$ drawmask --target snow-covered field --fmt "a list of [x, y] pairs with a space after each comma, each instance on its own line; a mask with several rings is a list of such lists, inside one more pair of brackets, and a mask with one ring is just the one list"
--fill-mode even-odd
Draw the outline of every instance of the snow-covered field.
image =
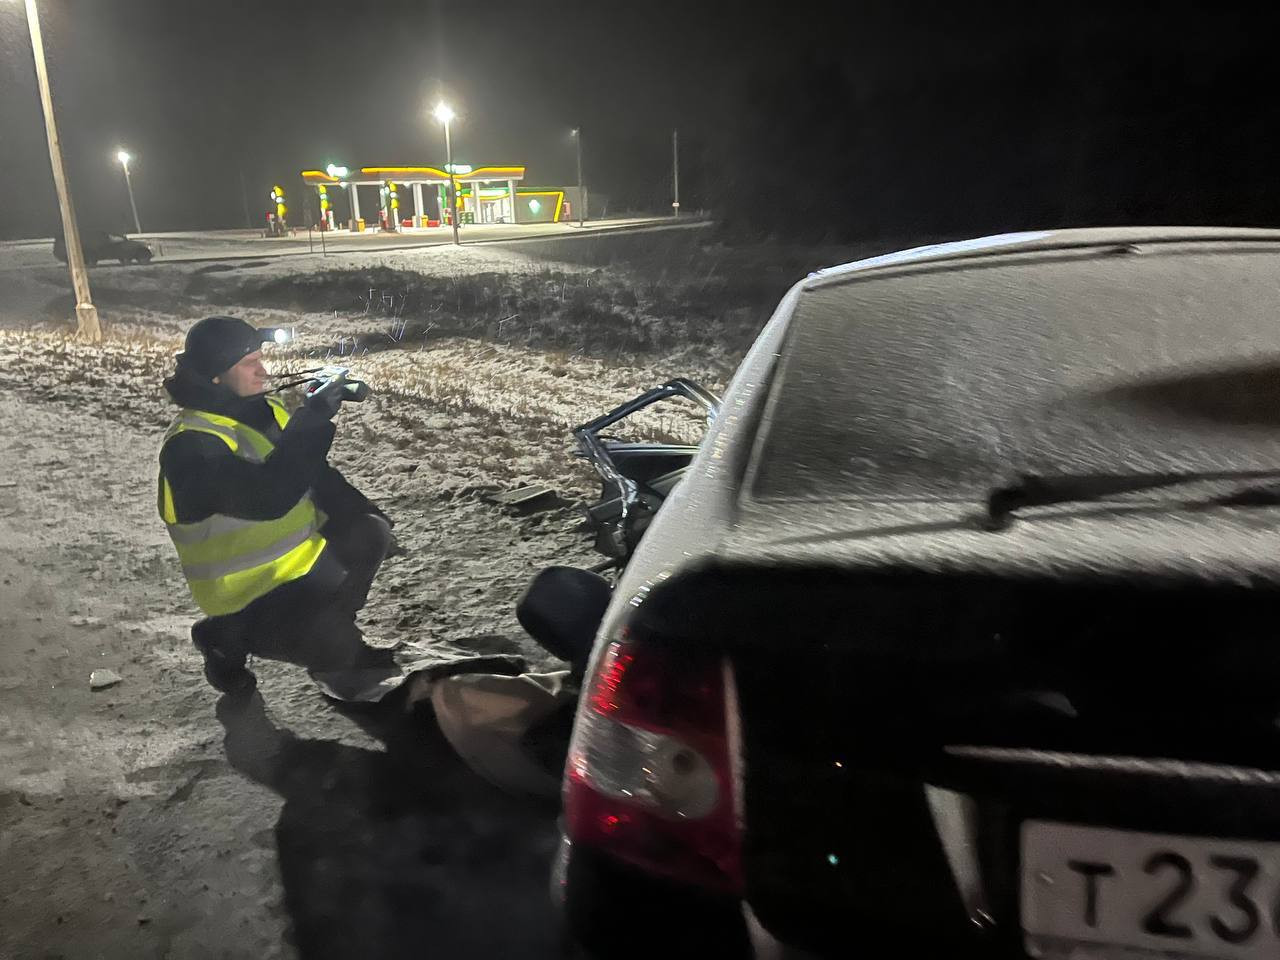
[[[569, 428], [673, 375], [689, 375], [718, 391], [787, 284], [844, 253], [725, 248], [706, 230], [609, 237], [229, 264], [169, 264], [92, 273], [107, 340], [94, 347], [67, 337], [70, 296], [61, 264], [0, 265], [0, 540], [0, 956], [223, 957], [401, 955], [418, 940], [436, 956], [551, 956], [556, 935], [544, 892], [555, 810], [502, 797], [459, 765], [424, 720], [343, 714], [325, 703], [298, 669], [262, 664], [262, 698], [245, 711], [216, 710], [186, 633], [195, 613], [154, 507], [156, 451], [173, 409], [160, 386], [190, 321], [215, 312], [296, 329], [297, 341], [270, 358], [280, 371], [339, 361], [373, 386], [370, 400], [343, 408], [331, 460], [392, 516], [406, 553], [385, 564], [362, 622], [375, 639], [422, 641], [444, 650], [517, 653], [547, 663], [514, 622], [513, 602], [534, 571], [550, 563], [591, 563], [575, 507], [516, 517], [491, 504], [488, 494], [532, 482], [553, 486], [570, 503], [589, 496], [596, 481], [569, 453]], [[665, 411], [639, 427], [657, 436], [698, 437], [697, 415]], [[105, 667], [123, 677], [119, 686], [90, 692], [89, 672]]]

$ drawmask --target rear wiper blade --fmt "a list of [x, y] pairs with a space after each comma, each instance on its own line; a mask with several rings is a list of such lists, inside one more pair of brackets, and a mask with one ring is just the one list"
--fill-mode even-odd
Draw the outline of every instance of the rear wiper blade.
[[[1116, 495], [1198, 482], [1280, 479], [1280, 468], [1266, 470], [1211, 472], [1175, 472], [1136, 474], [1022, 475], [1012, 484], [994, 489], [988, 494], [986, 519], [989, 529], [999, 529], [1005, 527], [1015, 511], [1029, 507], [1098, 500]], [[1212, 501], [1219, 505], [1267, 504], [1280, 499], [1280, 495], [1267, 488], [1253, 488]]]

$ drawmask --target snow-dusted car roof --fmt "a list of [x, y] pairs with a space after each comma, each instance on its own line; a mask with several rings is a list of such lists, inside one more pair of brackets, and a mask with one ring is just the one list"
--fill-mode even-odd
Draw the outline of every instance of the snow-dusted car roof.
[[1254, 242], [1280, 242], [1280, 230], [1262, 228], [1215, 227], [1113, 227], [1025, 231], [918, 246], [818, 270], [810, 275], [806, 288], [861, 276], [868, 272], [886, 268], [931, 264], [945, 261], [1061, 249], [1146, 244], [1237, 241]]

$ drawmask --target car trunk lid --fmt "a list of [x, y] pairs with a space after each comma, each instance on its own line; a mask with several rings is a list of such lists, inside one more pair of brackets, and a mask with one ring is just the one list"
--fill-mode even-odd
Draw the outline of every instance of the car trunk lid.
[[963, 939], [988, 915], [993, 938], [1017, 938], [1018, 826], [1032, 818], [1230, 837], [1280, 830], [1280, 731], [1280, 648], [1273, 640], [1279, 594], [1273, 586], [1233, 578], [1084, 575], [1056, 578], [886, 568], [851, 571], [831, 568], [783, 569], [718, 564], [666, 583], [645, 605], [645, 619], [668, 635], [720, 646], [734, 669], [742, 717], [744, 858], [749, 902], [764, 925], [783, 939], [824, 950], [848, 935], [851, 912], [924, 936], [950, 932]]

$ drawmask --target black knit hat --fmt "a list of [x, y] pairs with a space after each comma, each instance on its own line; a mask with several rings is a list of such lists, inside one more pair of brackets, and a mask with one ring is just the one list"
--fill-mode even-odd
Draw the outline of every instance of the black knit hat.
[[196, 322], [187, 333], [183, 350], [177, 358], [179, 364], [209, 379], [219, 376], [246, 356], [260, 349], [262, 344], [274, 338], [275, 328], [256, 328], [242, 319], [226, 316], [210, 316]]

